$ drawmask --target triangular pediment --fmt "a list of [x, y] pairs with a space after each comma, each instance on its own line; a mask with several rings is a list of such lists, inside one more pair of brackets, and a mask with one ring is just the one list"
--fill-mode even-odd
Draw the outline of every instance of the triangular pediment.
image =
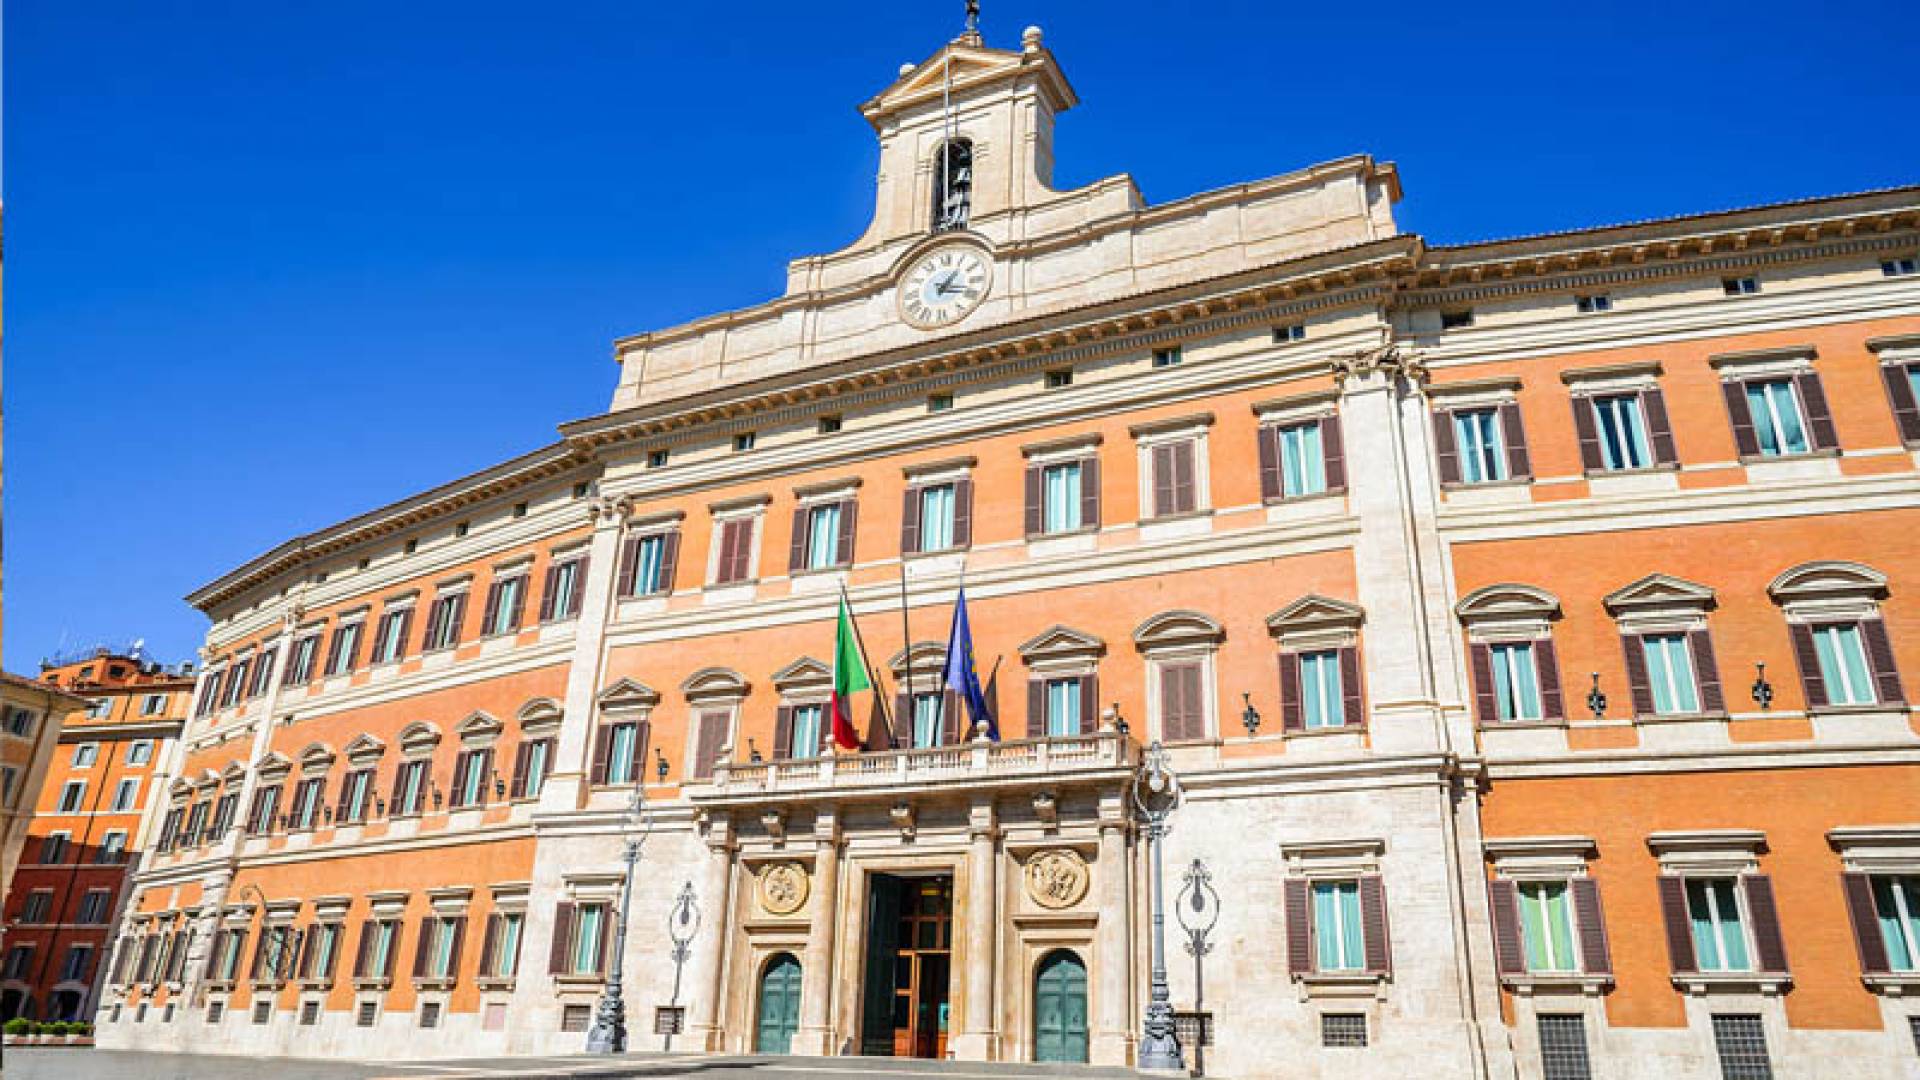
[[1712, 606], [1715, 599], [1715, 592], [1709, 587], [1662, 573], [1654, 573], [1637, 580], [1605, 597], [1603, 602], [1610, 614], [1648, 608], [1685, 608], [1704, 609]]
[[378, 758], [386, 749], [385, 743], [368, 733], [362, 733], [349, 742], [344, 749], [344, 753], [350, 763], [357, 765], [363, 765]]
[[600, 692], [595, 701], [601, 708], [636, 707], [651, 707], [660, 701], [660, 694], [645, 684], [629, 678], [621, 678]]
[[918, 64], [904, 65], [896, 81], [862, 105], [862, 112], [877, 126], [881, 117], [932, 101], [950, 100], [999, 82], [1010, 82], [1022, 76], [1038, 76], [1038, 84], [1053, 97], [1056, 111], [1070, 107], [1078, 100], [1048, 51], [1035, 42], [1033, 48], [1018, 51], [990, 48], [964, 37], [949, 43]]
[[1018, 646], [1018, 652], [1028, 661], [1064, 656], [1083, 655], [1099, 655], [1105, 651], [1105, 644], [1101, 639], [1091, 634], [1061, 625], [1055, 625]]
[[1310, 593], [1290, 603], [1267, 618], [1266, 622], [1269, 632], [1275, 634], [1327, 628], [1355, 628], [1364, 621], [1364, 609], [1354, 603]]

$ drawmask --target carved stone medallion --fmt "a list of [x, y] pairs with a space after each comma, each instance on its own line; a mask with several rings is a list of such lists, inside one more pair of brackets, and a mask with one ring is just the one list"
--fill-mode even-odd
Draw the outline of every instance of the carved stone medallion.
[[1028, 894], [1037, 905], [1049, 909], [1063, 909], [1078, 903], [1086, 894], [1089, 882], [1089, 872], [1086, 862], [1076, 851], [1062, 848], [1038, 852], [1027, 861], [1025, 874]]
[[793, 914], [803, 907], [808, 897], [810, 885], [808, 874], [798, 863], [782, 862], [770, 865], [760, 874], [759, 886], [760, 902], [763, 909], [771, 915], [784, 916]]

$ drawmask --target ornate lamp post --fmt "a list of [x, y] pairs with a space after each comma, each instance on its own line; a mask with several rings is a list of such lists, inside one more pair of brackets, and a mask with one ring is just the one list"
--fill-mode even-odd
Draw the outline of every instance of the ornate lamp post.
[[1152, 923], [1150, 997], [1144, 1013], [1144, 1030], [1137, 1063], [1142, 1070], [1185, 1071], [1171, 1005], [1164, 950], [1164, 915], [1161, 848], [1171, 814], [1181, 803], [1183, 792], [1168, 763], [1168, 753], [1157, 739], [1146, 752], [1132, 792], [1133, 799], [1147, 827], [1151, 870], [1150, 895]]
[[[692, 882], [684, 882], [668, 915], [668, 934], [673, 946], [671, 954], [675, 965], [675, 977], [669, 1004], [669, 1010], [677, 1009], [684, 964], [689, 957], [691, 944], [700, 927], [700, 914]], [[678, 1019], [665, 1033], [663, 1050], [670, 1050], [672, 1037], [679, 1027]]]
[[646, 803], [642, 784], [636, 783], [632, 800], [623, 817], [622, 824], [628, 835], [624, 852], [625, 874], [621, 903], [616, 917], [614, 947], [606, 983], [597, 1005], [594, 1022], [589, 1031], [586, 1048], [588, 1053], [616, 1053], [625, 1051], [627, 1039], [624, 1002], [622, 995], [622, 970], [632, 886], [643, 843], [651, 829], [652, 813]]
[[1178, 920], [1188, 936], [1185, 947], [1194, 958], [1195, 992], [1195, 1008], [1200, 1018], [1194, 1046], [1196, 1075], [1205, 1076], [1204, 1050], [1207, 1040], [1202, 973], [1203, 959], [1211, 951], [1212, 945], [1207, 939], [1219, 918], [1219, 896], [1211, 884], [1211, 874], [1202, 861], [1195, 858], [1183, 876], [1183, 888], [1176, 900], [1176, 912]]

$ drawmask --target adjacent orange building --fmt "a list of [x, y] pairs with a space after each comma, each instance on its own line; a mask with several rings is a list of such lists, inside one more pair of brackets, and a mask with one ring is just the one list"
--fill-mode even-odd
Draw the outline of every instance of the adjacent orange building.
[[[1158, 743], [1185, 791], [1165, 851], [1168, 901], [1213, 889], [1212, 951], [1170, 972], [1178, 1031], [1222, 1075], [1907, 1076], [1920, 1026], [1920, 739], [1903, 674], [1920, 671], [1919, 560], [1920, 187], [1486, 243], [1442, 246], [1397, 230], [1398, 170], [1362, 155], [1155, 206], [1125, 176], [1054, 190], [1054, 119], [1077, 99], [1037, 28], [1008, 50], [963, 35], [861, 106], [881, 142], [873, 224], [845, 250], [794, 260], [781, 298], [614, 343], [619, 375], [607, 413], [563, 424], [554, 445], [282, 545], [191, 594], [213, 621], [195, 701], [122, 926], [99, 1032], [108, 1045], [332, 1055], [379, 1039], [417, 1054], [545, 1052], [582, 1046], [618, 957], [634, 1047], [1134, 1064], [1150, 992], [1148, 853], [1134, 804], [1139, 766]], [[844, 598], [856, 615], [875, 693], [858, 697], [861, 747], [830, 747], [835, 612]], [[962, 586], [989, 715], [976, 717], [940, 680]], [[645, 835], [631, 902], [622, 904], [624, 844]]]

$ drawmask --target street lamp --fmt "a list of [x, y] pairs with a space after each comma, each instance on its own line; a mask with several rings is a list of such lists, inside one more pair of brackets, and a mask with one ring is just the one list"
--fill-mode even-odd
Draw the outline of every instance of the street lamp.
[[1213, 946], [1207, 939], [1220, 917], [1219, 896], [1211, 884], [1211, 874], [1203, 862], [1195, 858], [1183, 876], [1183, 887], [1175, 908], [1179, 922], [1189, 937], [1184, 946], [1194, 958], [1195, 992], [1195, 1006], [1198, 1024], [1195, 1037], [1196, 1075], [1205, 1076], [1204, 1051], [1207, 1039], [1202, 972], [1204, 956], [1210, 953]]
[[1131, 795], [1147, 827], [1151, 871], [1151, 913], [1152, 923], [1150, 997], [1146, 1006], [1138, 1065], [1142, 1070], [1185, 1071], [1171, 1005], [1164, 951], [1164, 916], [1161, 849], [1171, 813], [1181, 804], [1182, 794], [1178, 780], [1169, 766], [1167, 750], [1155, 739], [1146, 752]]
[[[700, 927], [700, 914], [693, 885], [690, 881], [684, 883], [668, 915], [668, 932], [672, 947], [671, 953], [675, 966], [675, 977], [668, 1010], [677, 1010], [684, 964], [689, 957], [691, 944]], [[663, 1050], [670, 1050], [672, 1036], [679, 1028], [677, 1011], [672, 1011], [676, 1023], [665, 1032]]]
[[586, 1048], [588, 1053], [617, 1053], [625, 1051], [627, 1038], [622, 987], [622, 970], [632, 886], [642, 846], [652, 826], [652, 813], [645, 800], [643, 785], [636, 783], [632, 800], [622, 817], [622, 828], [628, 835], [624, 851], [625, 874], [621, 902], [615, 924], [614, 948], [605, 985], [597, 1004], [594, 1022], [589, 1031]]

